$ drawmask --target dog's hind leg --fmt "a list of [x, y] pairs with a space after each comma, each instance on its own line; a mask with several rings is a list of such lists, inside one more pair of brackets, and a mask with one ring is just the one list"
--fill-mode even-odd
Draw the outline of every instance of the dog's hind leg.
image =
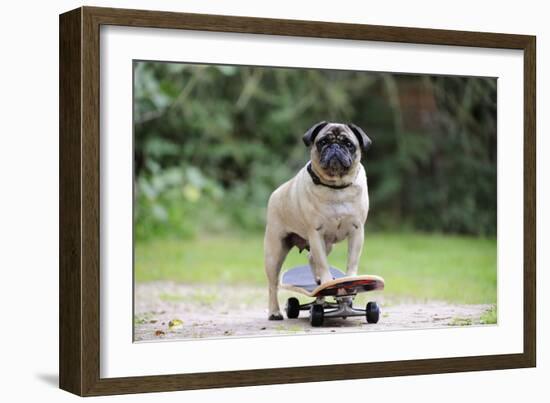
[[290, 248], [283, 238], [278, 232], [271, 229], [267, 226], [264, 241], [264, 258], [265, 270], [268, 280], [268, 300], [269, 304], [268, 317], [269, 320], [282, 320], [283, 317], [280, 311], [278, 300], [279, 277], [281, 268]]

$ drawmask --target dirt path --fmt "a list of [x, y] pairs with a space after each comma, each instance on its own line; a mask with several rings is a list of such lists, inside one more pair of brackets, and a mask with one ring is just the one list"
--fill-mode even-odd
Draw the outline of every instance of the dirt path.
[[[134, 335], [135, 341], [177, 339], [275, 335], [370, 331], [458, 326], [483, 324], [482, 316], [491, 309], [492, 305], [454, 305], [438, 301], [416, 302], [393, 301], [384, 297], [383, 293], [368, 293], [359, 295], [353, 305], [363, 307], [367, 300], [376, 300], [381, 306], [381, 317], [378, 324], [367, 324], [364, 317], [355, 317], [344, 319], [326, 319], [322, 328], [312, 328], [309, 323], [307, 311], [301, 311], [299, 319], [286, 319], [282, 321], [268, 321], [266, 307], [266, 291], [263, 287], [237, 286], [226, 287], [200, 284], [188, 285], [169, 282], [139, 283], [135, 290], [136, 301], [134, 322], [135, 326]], [[282, 291], [279, 298], [283, 308], [285, 299], [293, 294]]]

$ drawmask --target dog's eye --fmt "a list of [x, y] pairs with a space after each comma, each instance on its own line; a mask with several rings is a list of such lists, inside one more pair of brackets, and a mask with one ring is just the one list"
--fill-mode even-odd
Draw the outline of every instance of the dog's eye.
[[353, 143], [348, 140], [347, 139], [344, 143], [345, 146], [351, 149], [355, 148], [354, 147]]

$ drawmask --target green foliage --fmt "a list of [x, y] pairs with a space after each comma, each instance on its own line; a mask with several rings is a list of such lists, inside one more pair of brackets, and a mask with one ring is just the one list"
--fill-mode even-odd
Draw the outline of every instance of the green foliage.
[[496, 305], [493, 305], [490, 309], [486, 311], [480, 319], [482, 324], [497, 324], [498, 320], [497, 307]]
[[220, 222], [215, 220], [209, 219], [209, 215], [219, 209], [223, 198], [223, 191], [217, 182], [202, 175], [200, 171], [195, 168], [187, 166], [161, 169], [155, 161], [147, 161], [148, 170], [136, 178], [136, 192], [137, 197], [136, 210], [135, 234], [138, 239], [171, 236], [186, 238], [194, 236], [197, 225], [203, 225], [205, 229], [215, 231]]
[[294, 175], [308, 160], [308, 152], [301, 142], [301, 136], [311, 125], [321, 120], [353, 122], [364, 128], [374, 142], [364, 161], [367, 170], [371, 200], [370, 228], [394, 229], [413, 228], [424, 230], [471, 234], [494, 234], [496, 230], [496, 79], [467, 77], [422, 76], [346, 71], [201, 65], [149, 62], [135, 62], [134, 67], [134, 98], [135, 192], [136, 202], [135, 232], [137, 240], [164, 237], [190, 238], [198, 232], [216, 233], [229, 230], [262, 230], [265, 224], [265, 208], [270, 192]]
[[[387, 284], [383, 294], [387, 298], [433, 299], [472, 304], [496, 304], [497, 281], [496, 262], [496, 240], [492, 239], [432, 234], [404, 233], [367, 233], [359, 268], [359, 274], [375, 274], [383, 276]], [[152, 281], [175, 281], [189, 283], [212, 283], [265, 285], [265, 274], [263, 268], [263, 239], [261, 234], [228, 234], [221, 236], [200, 237], [188, 240], [160, 239], [149, 241], [138, 241], [135, 250], [135, 278], [137, 282]], [[336, 244], [329, 258], [330, 263], [336, 267], [345, 268], [347, 253], [347, 243]], [[294, 248], [285, 261], [283, 270], [307, 262], [306, 253], [301, 254]], [[496, 309], [493, 315], [496, 318]]]

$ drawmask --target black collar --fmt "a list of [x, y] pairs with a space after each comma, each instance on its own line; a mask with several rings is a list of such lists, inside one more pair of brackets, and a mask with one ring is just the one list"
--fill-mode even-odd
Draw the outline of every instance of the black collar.
[[320, 185], [333, 189], [343, 189], [348, 187], [353, 183], [349, 183], [344, 185], [332, 185], [325, 183], [322, 182], [318, 175], [314, 172], [312, 168], [311, 163], [308, 163], [307, 168], [307, 170], [312, 180], [315, 185]]

